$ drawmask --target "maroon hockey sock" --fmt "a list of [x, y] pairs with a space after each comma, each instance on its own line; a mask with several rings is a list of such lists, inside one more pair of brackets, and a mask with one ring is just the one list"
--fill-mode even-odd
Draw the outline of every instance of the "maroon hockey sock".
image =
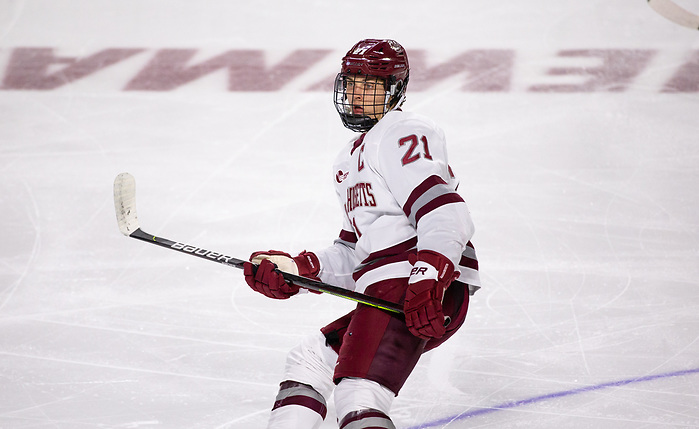
[[272, 411], [291, 405], [298, 405], [309, 409], [320, 415], [322, 419], [325, 419], [327, 412], [327, 408], [325, 400], [322, 395], [310, 386], [305, 384], [292, 381], [285, 381], [280, 384], [280, 389], [273, 407]]
[[340, 429], [350, 428], [354, 429], [369, 428], [396, 429], [395, 426], [391, 420], [387, 415], [380, 411], [372, 409], [351, 412], [343, 418], [340, 424]]

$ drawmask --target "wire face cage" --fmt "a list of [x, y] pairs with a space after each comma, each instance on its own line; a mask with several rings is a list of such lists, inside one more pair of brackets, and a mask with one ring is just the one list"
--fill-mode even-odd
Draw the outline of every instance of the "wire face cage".
[[335, 106], [343, 122], [344, 126], [354, 131], [363, 132], [367, 131], [377, 123], [385, 113], [389, 95], [385, 89], [384, 79], [358, 74], [345, 74], [341, 73], [336, 76], [334, 91], [334, 98]]
[[340, 73], [336, 76], [334, 88], [334, 103], [345, 127], [358, 132], [365, 132], [372, 128], [385, 114], [398, 105], [395, 103], [396, 85], [392, 85], [383, 78], [376, 76], [357, 74]]

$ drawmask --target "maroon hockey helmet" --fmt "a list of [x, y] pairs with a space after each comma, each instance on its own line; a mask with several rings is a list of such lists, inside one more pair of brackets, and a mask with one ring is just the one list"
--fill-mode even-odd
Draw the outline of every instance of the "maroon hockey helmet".
[[[345, 127], [355, 131], [366, 131], [373, 127], [384, 114], [399, 107], [404, 102], [406, 89], [409, 77], [409, 66], [408, 59], [405, 49], [396, 41], [388, 39], [364, 39], [353, 46], [342, 59], [341, 72], [336, 76], [334, 94], [334, 103]], [[362, 93], [357, 93], [356, 86], [347, 84], [358, 77], [371, 78], [383, 83], [380, 95], [378, 92], [369, 94], [366, 88], [361, 88]], [[371, 113], [357, 107], [353, 102], [354, 97], [375, 100], [375, 104], [368, 106], [364, 105]]]

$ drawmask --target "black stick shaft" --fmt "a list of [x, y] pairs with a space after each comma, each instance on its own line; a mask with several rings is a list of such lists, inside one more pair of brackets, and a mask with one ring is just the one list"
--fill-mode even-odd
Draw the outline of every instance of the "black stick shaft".
[[[303, 277], [279, 271], [287, 281], [310, 290], [330, 294], [384, 310], [394, 313], [403, 314], [402, 306], [392, 302], [335, 286]], [[175, 242], [168, 239], [151, 235], [146, 233], [137, 227], [129, 236], [136, 239], [190, 255], [229, 266], [241, 269], [246, 261], [234, 258], [221, 253], [216, 252], [183, 243]]]

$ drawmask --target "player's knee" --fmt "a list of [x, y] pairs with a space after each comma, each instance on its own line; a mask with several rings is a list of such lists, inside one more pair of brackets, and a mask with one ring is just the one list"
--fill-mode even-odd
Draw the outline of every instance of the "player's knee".
[[[362, 427], [394, 428], [388, 414], [395, 396], [393, 392], [380, 384], [370, 380], [357, 378], [343, 378], [335, 389], [335, 406], [338, 419], [347, 426], [351, 422], [357, 422], [351, 427], [364, 428]], [[370, 422], [371, 426], [364, 426]]]
[[285, 374], [284, 380], [291, 380], [311, 386], [324, 397], [328, 398], [334, 389], [333, 376], [334, 369], [337, 359], [337, 355], [330, 347], [325, 344], [325, 338], [323, 334], [319, 332], [305, 338], [287, 354]]

